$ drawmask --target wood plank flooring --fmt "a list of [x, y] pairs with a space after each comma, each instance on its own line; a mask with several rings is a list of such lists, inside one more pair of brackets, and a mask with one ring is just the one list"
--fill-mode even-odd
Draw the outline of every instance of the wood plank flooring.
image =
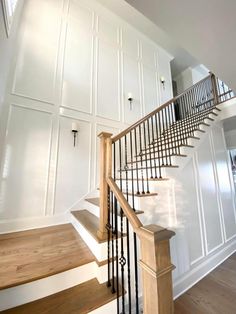
[[235, 253], [193, 287], [175, 301], [175, 314], [236, 314], [236, 253]]
[[93, 255], [85, 243], [71, 224], [65, 224], [56, 226], [25, 231], [0, 235], [0, 289], [8, 288], [52, 275], [86, 264], [95, 260]]
[[92, 279], [75, 287], [62, 291], [58, 293], [36, 301], [11, 309], [1, 312], [3, 314], [56, 314], [72, 314], [70, 313], [82, 314], [87, 313], [115, 299], [117, 294], [112, 294], [110, 289], [107, 288], [106, 283], [102, 284], [98, 283], [97, 279]]

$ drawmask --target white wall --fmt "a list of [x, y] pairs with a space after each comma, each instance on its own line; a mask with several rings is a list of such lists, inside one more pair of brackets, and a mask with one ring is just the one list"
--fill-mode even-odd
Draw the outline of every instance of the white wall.
[[[12, 228], [16, 226], [15, 221], [63, 214], [88, 193], [97, 187], [98, 179], [98, 164], [99, 142], [96, 135], [102, 131], [109, 131], [115, 134], [158, 106], [162, 102], [172, 97], [170, 69], [170, 55], [95, 1], [69, 0], [25, 0], [21, 25], [14, 44], [7, 90], [4, 102], [7, 125], [4, 133], [5, 141], [1, 148], [3, 155], [1, 166], [2, 179], [0, 189], [1, 200], [0, 205], [0, 218], [2, 223], [12, 222]], [[74, 121], [78, 123], [79, 131], [76, 146], [73, 148], [73, 137], [70, 124]], [[131, 91], [134, 97], [133, 110], [129, 110], [127, 95]], [[164, 74], [167, 83], [164, 91], [160, 86], [160, 78]]]
[[200, 64], [200, 65], [193, 67], [189, 67], [182, 72], [177, 75], [174, 79], [175, 80], [177, 84], [177, 88], [178, 94], [182, 93], [184, 91], [204, 78], [209, 75], [209, 71], [205, 66]]

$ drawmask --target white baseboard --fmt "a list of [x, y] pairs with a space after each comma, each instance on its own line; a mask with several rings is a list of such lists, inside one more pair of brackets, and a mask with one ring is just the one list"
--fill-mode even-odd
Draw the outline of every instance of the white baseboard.
[[0, 234], [15, 232], [28, 230], [32, 229], [45, 227], [62, 224], [69, 223], [70, 223], [70, 214], [68, 213], [64, 213], [58, 215], [50, 216], [36, 217], [24, 218], [8, 220], [4, 220], [0, 221]]
[[221, 250], [209, 257], [192, 269], [186, 274], [180, 277], [182, 278], [177, 278], [174, 283], [173, 288], [174, 299], [178, 298], [181, 295], [188, 290], [209, 273], [236, 251], [236, 239], [229, 244], [223, 248], [219, 249]]

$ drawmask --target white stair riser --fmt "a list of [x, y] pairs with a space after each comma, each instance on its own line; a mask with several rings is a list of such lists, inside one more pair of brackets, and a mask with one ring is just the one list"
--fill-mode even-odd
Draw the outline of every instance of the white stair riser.
[[106, 260], [107, 256], [107, 246], [106, 242], [104, 243], [98, 243], [93, 237], [86, 229], [82, 224], [80, 224], [78, 220], [72, 215], [71, 216], [71, 222], [77, 231], [88, 246], [92, 252], [95, 257], [96, 257], [98, 261], [101, 261]]
[[61, 291], [72, 287], [87, 281], [95, 277], [96, 277], [96, 264], [97, 263], [93, 262], [88, 264], [48, 277], [25, 284], [10, 288], [6, 289], [0, 291], [0, 310], [5, 310], [11, 308], [30, 302], [37, 300], [56, 293]]

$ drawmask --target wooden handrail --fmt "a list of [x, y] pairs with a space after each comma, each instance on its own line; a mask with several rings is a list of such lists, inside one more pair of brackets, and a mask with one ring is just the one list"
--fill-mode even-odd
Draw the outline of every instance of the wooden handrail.
[[137, 232], [137, 228], [138, 229], [143, 226], [141, 222], [129, 204], [125, 198], [122, 192], [119, 188], [115, 182], [112, 177], [108, 177], [107, 180], [107, 182], [112, 191], [117, 199], [125, 215], [128, 219], [135, 232]]
[[133, 130], [138, 126], [146, 121], [151, 117], [157, 113], [162, 110], [166, 107], [175, 102], [190, 90], [194, 88], [203, 82], [207, 80], [213, 76], [211, 75], [215, 76], [213, 75], [215, 74], [211, 74], [206, 77], [198, 82], [194, 85], [184, 91], [184, 92], [177, 96], [171, 99], [164, 104], [160, 106], [156, 109], [151, 112], [147, 115], [139, 120], [135, 123], [112, 138], [112, 143], [114, 143], [118, 141], [121, 138]]

